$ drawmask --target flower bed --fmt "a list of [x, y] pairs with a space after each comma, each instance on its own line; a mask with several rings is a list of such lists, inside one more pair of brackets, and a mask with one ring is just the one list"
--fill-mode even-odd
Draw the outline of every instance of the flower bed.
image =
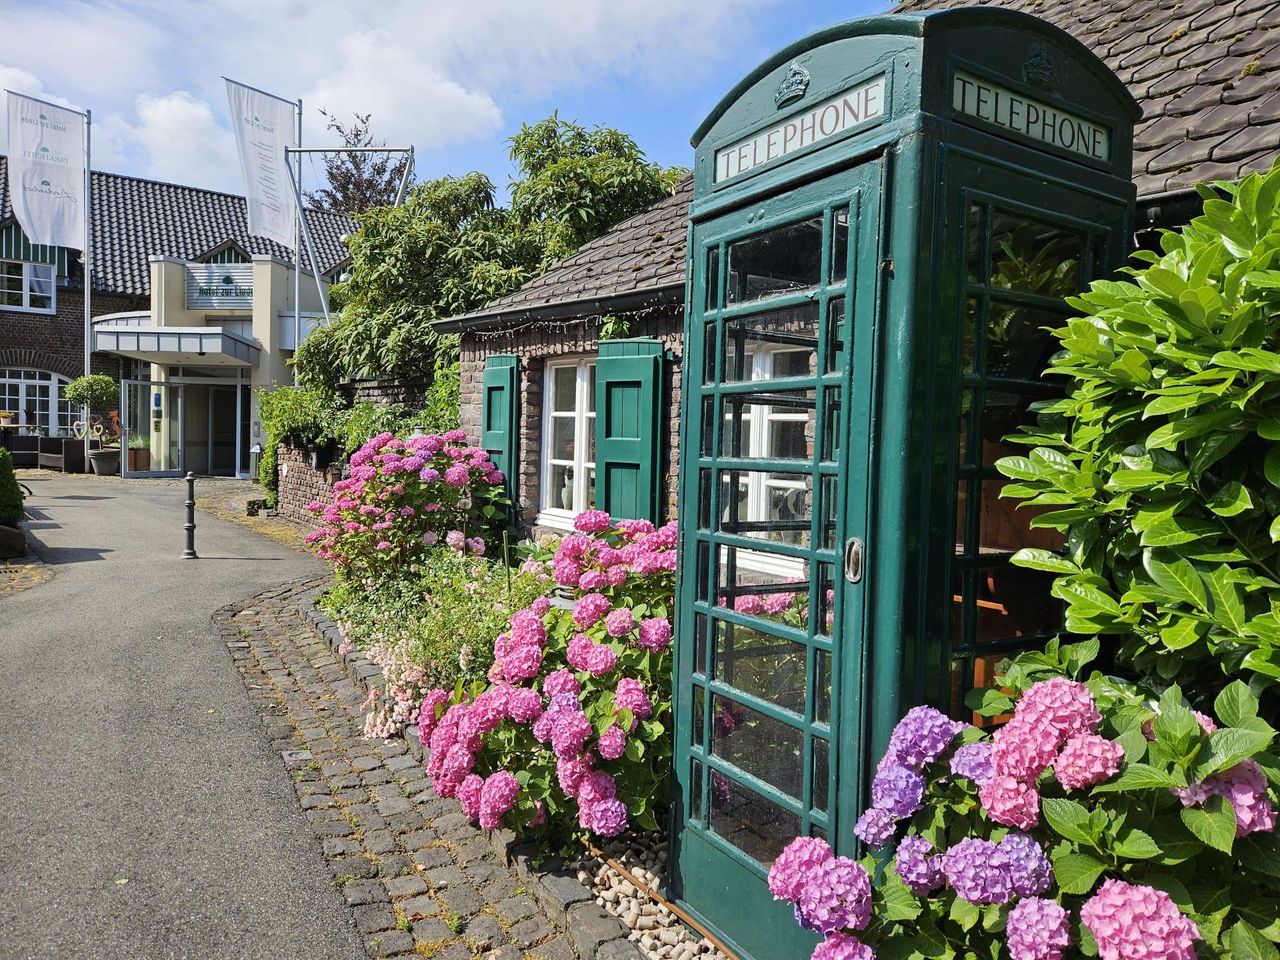
[[[871, 785], [872, 807], [859, 819], [854, 832], [872, 850], [897, 850], [873, 892], [876, 856], [858, 862], [834, 855], [823, 839], [797, 838], [769, 871], [773, 896], [793, 904], [799, 924], [823, 935], [813, 960], [887, 957], [1011, 956], [1012, 960], [1058, 960], [1070, 951], [1107, 959], [1188, 960], [1205, 956], [1273, 957], [1280, 934], [1280, 858], [1274, 796], [1280, 764], [1267, 750], [1275, 731], [1257, 716], [1257, 701], [1242, 682], [1233, 683], [1216, 698], [1216, 720], [1188, 708], [1176, 684], [1154, 700], [1142, 689], [1095, 673], [1087, 684], [1014, 665], [1004, 680], [1012, 692], [991, 691], [985, 699], [986, 714], [1014, 713], [994, 734], [951, 720], [930, 707], [915, 707], [899, 722]], [[1091, 651], [1053, 646], [1029, 662], [1040, 664], [1061, 653], [1059, 668], [1087, 660]]]

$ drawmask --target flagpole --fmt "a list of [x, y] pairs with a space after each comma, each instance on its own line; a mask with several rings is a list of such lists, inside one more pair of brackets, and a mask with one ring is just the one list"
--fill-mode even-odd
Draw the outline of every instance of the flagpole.
[[[84, 347], [84, 372], [86, 376], [91, 374], [92, 335], [91, 290], [92, 267], [91, 262], [91, 219], [92, 215], [91, 196], [91, 110], [86, 108], [84, 118], [85, 169], [84, 176], [84, 238], [82, 254], [83, 258], [83, 289], [85, 340]], [[91, 411], [86, 404], [84, 418], [84, 422], [86, 426], [84, 440], [85, 464], [89, 463], [90, 438], [92, 434], [90, 427]]]
[[[297, 184], [298, 188], [295, 218], [294, 248], [295, 254], [294, 313], [294, 353], [295, 357], [300, 344], [300, 316], [301, 228], [302, 210], [301, 187], [302, 162], [300, 154], [297, 159]], [[297, 102], [297, 146], [302, 147], [303, 127], [303, 102], [300, 97]], [[285, 162], [286, 168], [290, 160], [286, 150]]]

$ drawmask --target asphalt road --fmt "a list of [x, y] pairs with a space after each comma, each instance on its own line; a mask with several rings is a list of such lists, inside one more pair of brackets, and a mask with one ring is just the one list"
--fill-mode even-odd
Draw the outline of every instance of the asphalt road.
[[209, 619], [214, 609], [280, 582], [320, 573], [319, 564], [234, 524], [198, 514], [198, 561], [181, 561], [184, 491], [180, 482], [23, 477], [32, 489], [30, 535], [39, 554], [55, 568], [52, 580], [0, 601], [0, 958], [356, 958], [365, 954], [278, 756], [272, 752], [237, 674]]

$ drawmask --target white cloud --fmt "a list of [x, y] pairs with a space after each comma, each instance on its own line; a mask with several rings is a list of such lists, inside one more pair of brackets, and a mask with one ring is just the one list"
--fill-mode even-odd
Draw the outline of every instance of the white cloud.
[[413, 144], [422, 158], [433, 150], [508, 135], [526, 115], [523, 104], [625, 83], [627, 96], [665, 96], [714, 71], [734, 80], [753, 65], [734, 58], [751, 34], [753, 13], [779, 0], [451, 0], [222, 0], [213, 7], [191, 0], [46, 0], [39, 4], [0, 0], [0, 18], [5, 24], [4, 58], [11, 66], [94, 108], [96, 165], [191, 183], [238, 190], [238, 171], [228, 133], [221, 74], [289, 98], [305, 98], [308, 143], [332, 143], [316, 110], [323, 107], [345, 121], [355, 112], [372, 113], [375, 136]]
[[[46, 91], [38, 77], [29, 71], [0, 63], [0, 91], [6, 90], [31, 96], [74, 109], [82, 109], [65, 98]], [[0, 124], [0, 154], [7, 150], [7, 124]]]

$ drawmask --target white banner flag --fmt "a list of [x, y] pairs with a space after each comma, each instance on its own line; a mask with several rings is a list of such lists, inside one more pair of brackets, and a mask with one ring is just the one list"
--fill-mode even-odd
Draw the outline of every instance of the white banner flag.
[[286, 165], [285, 146], [297, 146], [295, 104], [227, 79], [227, 89], [233, 127], [245, 184], [249, 234], [271, 239], [290, 249], [294, 248], [296, 202]]
[[34, 244], [84, 249], [86, 229], [85, 176], [85, 114], [7, 91], [9, 194], [15, 216], [29, 241]]

